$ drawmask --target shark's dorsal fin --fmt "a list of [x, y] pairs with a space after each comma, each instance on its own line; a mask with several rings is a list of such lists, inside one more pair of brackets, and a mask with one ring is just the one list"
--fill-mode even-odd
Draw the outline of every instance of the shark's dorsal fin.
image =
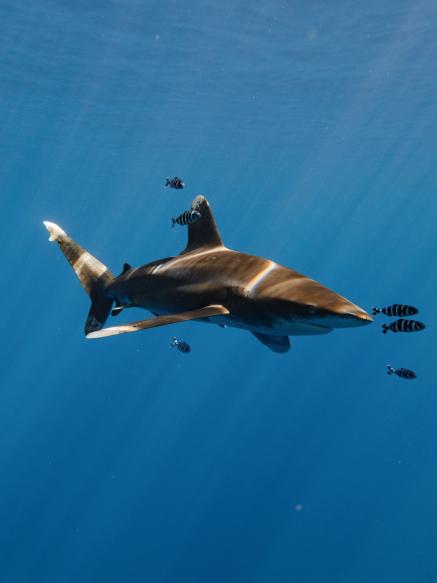
[[124, 274], [128, 271], [132, 269], [132, 266], [130, 264], [126, 263], [124, 263], [123, 267], [122, 274]]
[[192, 204], [192, 209], [200, 212], [201, 216], [200, 220], [188, 225], [188, 243], [182, 254], [188, 253], [201, 248], [205, 248], [223, 246], [223, 242], [221, 238], [209, 204], [206, 198], [199, 194], [194, 200]]

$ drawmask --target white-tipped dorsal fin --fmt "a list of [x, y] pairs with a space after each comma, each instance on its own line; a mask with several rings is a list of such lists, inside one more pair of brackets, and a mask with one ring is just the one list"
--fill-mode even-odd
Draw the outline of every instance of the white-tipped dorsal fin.
[[183, 254], [202, 248], [208, 248], [212, 247], [223, 246], [223, 242], [221, 238], [209, 204], [206, 198], [199, 194], [193, 201], [192, 208], [201, 214], [201, 218], [197, 221], [188, 225], [188, 242], [186, 247], [182, 253]]
[[46, 228], [49, 232], [50, 236], [48, 241], [58, 241], [61, 237], [65, 237], [66, 233], [56, 224], [48, 221], [43, 221], [43, 223]]

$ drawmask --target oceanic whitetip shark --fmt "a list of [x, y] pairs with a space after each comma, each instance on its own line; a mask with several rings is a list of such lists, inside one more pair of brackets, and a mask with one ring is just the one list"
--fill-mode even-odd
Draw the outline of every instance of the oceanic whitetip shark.
[[[228, 249], [224, 246], [208, 202], [203, 196], [198, 196], [191, 207], [201, 213], [201, 220], [188, 226], [188, 244], [180, 255], [157, 260], [135, 269], [126, 263], [121, 274], [116, 278], [108, 268], [74, 241], [56, 224], [47, 221], [43, 222], [50, 234], [49, 240], [57, 242], [91, 300], [91, 306], [85, 325], [86, 338], [96, 338], [138, 331], [159, 326], [193, 320], [249, 330], [260, 341], [275, 352], [287, 352], [290, 347], [289, 336], [323, 334], [331, 332], [333, 328], [347, 328], [369, 324], [373, 320], [364, 310], [314, 280], [270, 260]], [[119, 326], [103, 328], [115, 301], [114, 315], [127, 307], [142, 307], [153, 313], [155, 317]]]

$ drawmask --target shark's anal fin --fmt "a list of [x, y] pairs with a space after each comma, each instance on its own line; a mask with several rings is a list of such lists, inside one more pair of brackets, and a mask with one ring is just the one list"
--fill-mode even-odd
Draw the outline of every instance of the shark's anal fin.
[[284, 353], [289, 351], [291, 346], [288, 336], [280, 336], [261, 334], [257, 333], [253, 333], [256, 338], [265, 345], [273, 351], [277, 353]]
[[150, 319], [142, 320], [123, 325], [113, 327], [105, 328], [101, 330], [93, 332], [87, 335], [87, 338], [92, 339], [127, 333], [134, 332], [156, 327], [192, 320], [211, 317], [218, 315], [224, 315], [229, 314], [229, 310], [221, 305], [211, 305], [199, 309], [183, 312], [178, 314], [159, 316]]
[[223, 242], [220, 235], [209, 204], [206, 198], [200, 195], [193, 200], [192, 209], [197, 211], [201, 214], [201, 218], [197, 221], [188, 225], [188, 242], [186, 247], [182, 254], [194, 251], [196, 249], [212, 247], [223, 246]]

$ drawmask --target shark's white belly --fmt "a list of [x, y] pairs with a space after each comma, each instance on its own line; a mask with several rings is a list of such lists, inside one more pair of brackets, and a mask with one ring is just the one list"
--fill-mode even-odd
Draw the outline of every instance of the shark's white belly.
[[[305, 321], [278, 319], [273, 326], [264, 326], [258, 323], [251, 323], [235, 315], [230, 314], [228, 315], [219, 315], [208, 318], [199, 319], [197, 322], [202, 323], [209, 323], [224, 327], [230, 327], [242, 329], [266, 335], [283, 336], [312, 335], [319, 335], [331, 332], [336, 323], [323, 318], [323, 323], [306, 320]], [[169, 311], [156, 309], [154, 313], [160, 316], [169, 314]]]
[[315, 335], [325, 334], [332, 331], [331, 327], [308, 322], [302, 322], [278, 321], [273, 327], [256, 325], [252, 325], [231, 316], [215, 316], [212, 318], [208, 318], [208, 323], [210, 323], [222, 326], [233, 327], [243, 329], [261, 334], [279, 336]]

